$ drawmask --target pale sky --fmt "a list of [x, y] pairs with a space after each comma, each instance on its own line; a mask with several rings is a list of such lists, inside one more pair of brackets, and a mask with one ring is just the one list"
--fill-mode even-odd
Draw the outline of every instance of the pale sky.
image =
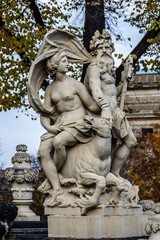
[[[12, 157], [16, 152], [16, 146], [19, 144], [23, 144], [27, 145], [28, 149], [28, 153], [36, 155], [39, 145], [40, 141], [40, 137], [45, 131], [45, 130], [40, 124], [39, 120], [39, 116], [35, 114], [38, 118], [36, 121], [32, 120], [31, 119], [31, 118], [24, 115], [24, 113], [18, 114], [18, 118], [16, 118], [17, 112], [17, 110], [12, 110], [10, 111], [4, 112], [0, 112], [0, 152], [3, 152], [0, 156], [0, 165], [2, 161], [5, 165], [4, 164], [4, 168], [8, 167], [12, 167], [11, 159]], [[144, 35], [140, 35], [136, 29], [131, 27], [126, 23], [122, 23], [124, 24], [121, 24], [120, 28], [125, 38], [131, 37], [132, 41], [131, 40], [132, 47], [131, 49], [130, 44], [131, 43], [115, 44], [115, 53], [119, 53], [123, 52], [125, 58], [130, 52], [136, 46], [143, 36]], [[120, 60], [118, 63], [116, 60], [116, 66], [120, 65]]]

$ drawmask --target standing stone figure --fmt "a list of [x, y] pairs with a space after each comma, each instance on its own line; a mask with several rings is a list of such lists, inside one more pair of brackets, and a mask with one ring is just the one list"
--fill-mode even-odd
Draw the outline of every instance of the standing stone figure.
[[[104, 29], [101, 36], [98, 30], [95, 33], [90, 42], [90, 48], [92, 51], [91, 53], [93, 57], [92, 61], [87, 69], [87, 71], [84, 82], [92, 96], [95, 101], [99, 104], [101, 98], [103, 100], [101, 116], [105, 118], [111, 118], [112, 124], [112, 142], [115, 143], [114, 139], [122, 139], [122, 144], [117, 150], [113, 152], [112, 157], [112, 164], [111, 171], [115, 176], [120, 177], [119, 173], [131, 150], [137, 143], [136, 139], [127, 120], [123, 111], [118, 107], [117, 98], [120, 94], [123, 86], [123, 82], [127, 77], [128, 71], [127, 73], [125, 68], [122, 74], [122, 82], [117, 88], [115, 85], [116, 80], [115, 77], [115, 72], [114, 61], [112, 55], [113, 50], [114, 52], [114, 46], [111, 39], [109, 32]], [[112, 145], [113, 151], [115, 147]]]
[[[127, 180], [123, 179], [119, 176], [119, 172], [129, 153], [132, 147], [136, 144], [136, 140], [126, 119], [123, 112], [118, 108], [117, 99], [117, 90], [115, 85], [114, 70], [114, 62], [111, 54], [113, 51], [113, 45], [107, 31], [103, 31], [101, 36], [97, 31], [91, 42], [91, 49], [94, 50], [93, 56], [89, 54], [81, 43], [77, 40], [75, 36], [67, 32], [59, 30], [51, 30], [45, 36], [37, 56], [31, 67], [28, 84], [28, 92], [30, 104], [36, 112], [40, 114], [41, 124], [48, 131], [41, 138], [39, 153], [39, 163], [46, 175], [46, 179], [39, 188], [40, 191], [49, 194], [45, 201], [44, 205], [50, 207], [63, 207], [80, 208], [83, 215], [91, 208], [95, 207], [99, 204], [102, 194], [105, 201], [103, 205], [108, 204], [113, 197], [108, 191], [108, 187], [115, 187], [119, 201], [121, 193], [131, 192], [132, 185]], [[90, 63], [85, 78], [85, 85], [75, 80], [67, 75], [68, 67], [68, 63]], [[43, 81], [49, 74], [53, 82], [46, 88], [44, 102], [42, 103], [39, 96], [39, 90]], [[111, 163], [111, 152], [112, 136], [122, 140], [123, 144], [115, 153]], [[130, 201], [128, 196], [125, 201]], [[125, 73], [122, 77], [125, 78]]]

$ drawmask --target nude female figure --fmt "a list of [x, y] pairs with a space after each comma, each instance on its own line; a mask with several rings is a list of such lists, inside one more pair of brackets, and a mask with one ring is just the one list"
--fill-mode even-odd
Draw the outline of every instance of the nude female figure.
[[[55, 111], [57, 114], [56, 120], [53, 116], [47, 116], [41, 115], [41, 123], [43, 127], [47, 130], [46, 134], [42, 135], [41, 140], [39, 151], [41, 165], [53, 189], [52, 194], [52, 199], [48, 205], [52, 206], [57, 196], [63, 193], [60, 185], [58, 176], [58, 172], [63, 165], [66, 159], [66, 147], [70, 147], [75, 145], [80, 142], [85, 143], [91, 140], [91, 136], [89, 134], [90, 129], [87, 127], [83, 121], [84, 116], [87, 114], [86, 109], [87, 109], [94, 113], [98, 113], [100, 109], [93, 99], [92, 99], [87, 90], [85, 86], [81, 83], [66, 75], [68, 68], [68, 60], [64, 49], [51, 57], [46, 61], [46, 68], [50, 75], [55, 74], [55, 79], [47, 88], [45, 94], [44, 106], [49, 109], [54, 107]], [[51, 152], [54, 148], [54, 154], [52, 159]], [[53, 126], [50, 121], [54, 119], [55, 121]]]

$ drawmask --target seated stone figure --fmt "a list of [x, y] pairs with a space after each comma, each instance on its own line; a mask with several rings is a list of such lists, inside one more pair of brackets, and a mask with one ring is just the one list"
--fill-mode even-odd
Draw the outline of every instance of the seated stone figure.
[[[86, 108], [92, 112], [96, 113], [100, 111], [99, 107], [93, 100], [89, 94], [85, 86], [81, 83], [66, 75], [66, 73], [68, 70], [68, 60], [65, 52], [66, 51], [62, 50], [46, 60], [46, 68], [51, 77], [55, 76], [55, 80], [47, 87], [45, 94], [44, 106], [47, 108], [51, 108], [54, 106], [57, 117], [54, 124], [51, 125], [52, 116], [48, 117], [48, 116], [41, 115], [41, 124], [48, 132], [41, 137], [41, 142], [39, 150], [39, 153], [41, 161], [41, 165], [53, 189], [52, 195], [52, 199], [49, 205], [53, 204], [57, 196], [63, 193], [60, 185], [58, 176], [57, 172], [61, 169], [66, 159], [66, 147], [70, 147], [75, 145], [78, 143], [85, 143], [90, 141], [92, 137], [91, 135], [89, 126], [84, 123], [83, 119], [86, 114]], [[51, 158], [51, 151], [54, 149], [53, 159]]]

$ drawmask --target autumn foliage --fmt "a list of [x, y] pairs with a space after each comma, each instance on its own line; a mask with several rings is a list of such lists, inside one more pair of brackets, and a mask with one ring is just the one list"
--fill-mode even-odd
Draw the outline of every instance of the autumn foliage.
[[45, 195], [40, 192], [37, 190], [38, 188], [42, 183], [45, 179], [46, 178], [44, 172], [41, 170], [39, 173], [38, 181], [33, 185], [34, 190], [33, 195], [33, 202], [30, 207], [36, 214], [37, 215], [41, 217], [41, 221], [42, 220], [46, 219], [46, 216], [44, 214], [44, 209], [43, 204], [45, 196]]
[[[1, 0], [0, 17], [0, 36], [1, 34], [0, 47], [1, 66], [0, 75], [0, 111], [6, 111], [16, 107], [18, 109], [23, 107], [22, 111], [27, 110], [29, 106], [27, 99], [27, 83], [29, 70], [32, 62], [34, 60], [39, 48], [39, 46], [45, 33], [51, 29], [60, 28], [71, 32], [82, 39], [82, 32], [88, 35], [94, 26], [93, 20], [102, 13], [99, 13], [100, 5], [104, 5], [104, 17], [106, 28], [115, 36], [115, 40], [120, 41], [124, 40], [119, 29], [117, 27], [120, 18], [121, 19], [138, 28], [140, 33], [155, 33], [147, 35], [144, 42], [134, 53], [137, 55], [141, 52], [137, 58], [138, 58], [145, 52], [148, 47], [147, 43], [151, 43], [149, 50], [149, 56], [146, 60], [142, 59], [141, 63], [145, 68], [149, 65], [152, 70], [159, 70], [159, 61], [157, 55], [160, 47], [159, 42], [160, 21], [159, 18], [159, 1], [155, 0], [143, 0], [139, 1], [135, 0], [123, 0], [119, 1], [115, 0], [75, 0], [71, 1], [67, 0], [59, 1], [54, 0], [48, 1], [24, 0], [10, 1], [12, 0]], [[88, 22], [89, 17], [91, 19], [91, 23], [88, 27], [89, 31], [88, 32], [83, 29], [82, 18], [83, 20], [84, 12]], [[80, 68], [72, 68], [74, 73], [73, 77], [77, 77], [76, 73]], [[95, 14], [92, 16], [89, 12], [93, 10], [94, 7]], [[124, 55], [121, 54], [116, 57], [120, 58]], [[129, 42], [131, 40], [129, 35], [128, 40]], [[78, 18], [79, 20], [77, 24], [75, 24]]]
[[138, 146], [133, 150], [125, 167], [125, 171], [123, 171], [123, 175], [127, 177], [128, 179], [132, 181], [133, 184], [138, 185], [140, 189], [139, 196], [141, 200], [145, 200], [150, 199], [154, 201], [155, 202], [160, 202], [160, 130], [152, 134], [148, 134], [146, 137], [138, 139]]
[[11, 182], [8, 182], [5, 178], [5, 172], [4, 170], [0, 170], [0, 203], [5, 202], [9, 204], [12, 204], [12, 200], [13, 200], [12, 196], [11, 187]]

